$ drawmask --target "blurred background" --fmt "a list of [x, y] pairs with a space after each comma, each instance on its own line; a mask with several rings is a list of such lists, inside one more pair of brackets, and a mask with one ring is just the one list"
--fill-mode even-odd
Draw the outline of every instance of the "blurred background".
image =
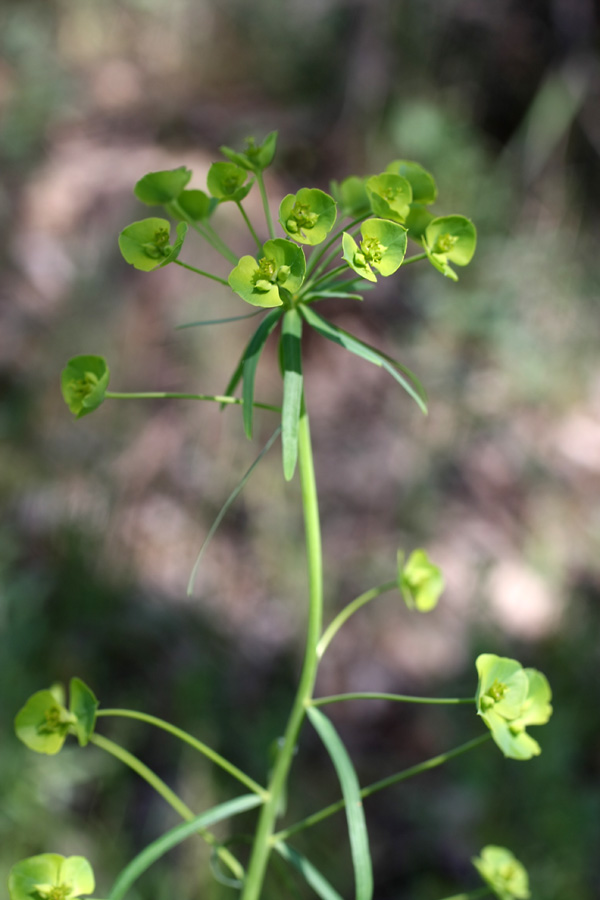
[[[254, 322], [176, 331], [179, 323], [247, 312], [229, 291], [173, 266], [151, 274], [137, 273], [120, 258], [115, 237], [126, 224], [151, 213], [134, 199], [131, 187], [145, 172], [187, 164], [200, 188], [220, 146], [279, 129], [279, 153], [266, 181], [275, 209], [282, 195], [306, 185], [328, 189], [329, 179], [380, 172], [394, 158], [416, 159], [433, 172], [439, 184], [438, 214], [462, 213], [478, 224], [479, 251], [456, 285], [422, 262], [381, 283], [362, 305], [330, 300], [321, 311], [419, 373], [431, 398], [427, 420], [385, 373], [310, 335], [306, 345], [307, 395], [315, 441], [326, 553], [327, 619], [367, 587], [394, 577], [396, 550], [425, 546], [446, 575], [447, 589], [439, 608], [427, 617], [409, 613], [395, 594], [382, 597], [352, 620], [332, 643], [319, 675], [319, 693], [372, 690], [468, 697], [475, 689], [474, 658], [482, 651], [508, 655], [546, 672], [554, 689], [555, 714], [538, 733], [544, 754], [527, 764], [506, 760], [492, 744], [366, 801], [379, 899], [434, 900], [480, 884], [469, 860], [487, 843], [506, 845], [529, 867], [535, 900], [591, 899], [600, 896], [600, 678], [600, 508], [600, 362], [598, 351], [600, 116], [599, 20], [592, 0], [403, 1], [399, 0], [3, 0], [0, 26], [0, 602], [1, 654], [0, 879], [24, 856], [48, 851], [89, 856], [103, 897], [130, 856], [177, 821], [173, 813], [135, 776], [93, 747], [42, 759], [14, 738], [12, 718], [31, 692], [77, 675], [93, 687], [103, 706], [137, 708], [174, 720], [264, 781], [269, 747], [282, 730], [301, 662], [306, 611], [303, 536], [297, 481], [283, 486], [278, 447], [266, 457], [227, 516], [202, 562], [192, 599], [184, 592], [195, 556], [219, 508], [276, 426], [271, 413], [260, 414], [255, 444], [244, 440], [239, 412], [186, 401], [108, 402], [90, 418], [74, 422], [59, 396], [59, 372], [69, 357], [84, 352], [108, 357], [112, 390], [222, 391]], [[360, 702], [330, 708], [364, 784], [457, 745], [483, 729], [469, 707], [432, 709]], [[236, 794], [236, 784], [175, 741], [140, 724], [103, 720], [99, 728], [143, 758], [198, 811]], [[133, 900], [235, 896], [209, 876], [204, 844], [190, 841], [141, 880]], [[294, 768], [287, 823], [340, 796], [330, 762], [307, 728]], [[295, 840], [346, 897], [354, 890], [343, 815]], [[253, 252], [237, 210], [222, 209], [214, 223], [239, 252]], [[273, 346], [260, 364], [258, 396], [277, 404], [280, 387]], [[192, 236], [182, 258], [224, 276], [228, 271]], [[274, 871], [264, 897], [312, 896], [300, 881], [293, 889]], [[247, 209], [262, 224], [260, 206], [252, 194]]]

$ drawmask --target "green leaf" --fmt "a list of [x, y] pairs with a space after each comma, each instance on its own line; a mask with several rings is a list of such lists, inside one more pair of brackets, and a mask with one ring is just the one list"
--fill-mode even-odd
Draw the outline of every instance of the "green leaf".
[[121, 900], [139, 877], [155, 862], [163, 856], [171, 849], [203, 829], [222, 820], [257, 807], [263, 802], [260, 798], [253, 794], [241, 796], [235, 799], [218, 805], [189, 821], [179, 825], [168, 831], [145, 848], [125, 867], [116, 880], [107, 900]]
[[337, 217], [336, 203], [333, 197], [318, 189], [301, 188], [295, 195], [290, 194], [285, 197], [280, 204], [279, 217], [280, 224], [284, 230], [293, 240], [313, 246], [323, 242], [332, 229]]
[[343, 744], [330, 720], [314, 707], [308, 707], [307, 714], [311, 723], [319, 735], [329, 754], [336, 770], [344, 798], [355, 878], [356, 892], [356, 900], [370, 900], [373, 894], [373, 877], [369, 843], [358, 779], [353, 765]]
[[57, 701], [53, 693], [49, 690], [42, 690], [33, 694], [22, 709], [18, 713], [15, 719], [15, 731], [18, 738], [27, 746], [36, 752], [53, 755], [61, 750], [71, 726], [76, 724], [76, 717]]
[[76, 717], [75, 730], [80, 747], [86, 746], [95, 727], [96, 714], [99, 703], [96, 697], [89, 687], [79, 678], [73, 677], [70, 682], [70, 701], [69, 708], [71, 713]]
[[320, 334], [329, 340], [340, 345], [352, 353], [386, 370], [404, 389], [415, 401], [421, 410], [426, 414], [427, 410], [426, 403], [427, 399], [425, 391], [418, 378], [409, 369], [398, 362], [329, 322], [305, 305], [300, 305], [300, 310], [306, 322]]
[[374, 267], [382, 276], [386, 277], [394, 273], [401, 265], [405, 255], [407, 243], [407, 235], [406, 230], [403, 226], [385, 219], [372, 218], [365, 221], [361, 226], [362, 239], [359, 247], [352, 236], [345, 231], [342, 238], [343, 257], [351, 268], [362, 277], [370, 281], [376, 281], [376, 277], [372, 271]]
[[225, 146], [220, 147], [221, 152], [232, 162], [241, 167], [254, 172], [262, 171], [270, 165], [275, 155], [278, 132], [274, 131], [268, 134], [260, 145], [256, 145], [254, 138], [250, 137], [246, 138], [246, 150], [239, 152]]
[[218, 205], [219, 202], [217, 198], [208, 196], [204, 191], [196, 189], [184, 190], [173, 202], [166, 205], [167, 212], [177, 219], [189, 220], [196, 222], [207, 220]]
[[283, 314], [283, 310], [277, 309], [268, 314], [258, 327], [248, 345], [243, 362], [243, 417], [245, 433], [250, 440], [253, 432], [253, 411], [255, 374], [259, 359], [269, 336], [276, 326]]
[[427, 205], [435, 202], [437, 195], [437, 189], [435, 181], [432, 175], [418, 163], [406, 160], [395, 160], [387, 166], [386, 171], [393, 174], [400, 175], [408, 181], [412, 190], [412, 202]]
[[184, 241], [188, 225], [184, 222], [180, 222], [176, 228], [177, 238], [174, 245], [170, 246], [170, 225], [168, 221], [161, 218], [152, 217], [130, 224], [119, 234], [119, 248], [125, 260], [139, 270], [144, 271], [150, 271], [162, 267], [175, 260], [178, 256]]
[[247, 170], [233, 163], [217, 162], [211, 165], [207, 178], [207, 188], [213, 196], [222, 202], [229, 201], [241, 202], [248, 194], [254, 182], [245, 184], [247, 177]]
[[404, 223], [408, 231], [408, 236], [416, 242], [421, 243], [427, 227], [434, 218], [433, 214], [423, 204], [413, 203], [410, 208], [410, 211]]
[[370, 212], [371, 207], [365, 184], [366, 179], [355, 176], [350, 176], [339, 183], [336, 180], [331, 182], [331, 192], [339, 207], [342, 214], [348, 217], [356, 218]]
[[282, 442], [282, 451], [284, 476], [287, 481], [292, 479], [296, 467], [298, 451], [298, 428], [302, 402], [303, 384], [301, 353], [302, 319], [296, 308], [286, 312], [283, 319], [281, 342], [281, 355], [283, 366]]
[[175, 169], [149, 173], [141, 178], [134, 187], [134, 194], [140, 201], [148, 205], [164, 205], [176, 199], [181, 193], [189, 182], [192, 176], [192, 172], [184, 166]]
[[298, 851], [288, 845], [282, 841], [278, 841], [274, 846], [276, 851], [302, 875], [308, 884], [322, 900], [342, 900], [341, 896], [331, 885], [314, 865], [304, 856]]
[[525, 868], [507, 848], [493, 845], [488, 845], [482, 849], [480, 857], [473, 858], [472, 862], [483, 879], [500, 900], [528, 900], [530, 896], [528, 873]]
[[254, 257], [246, 256], [242, 257], [235, 268], [229, 273], [228, 281], [232, 289], [247, 302], [255, 306], [270, 307], [282, 305], [282, 290], [292, 295], [299, 289], [304, 279], [306, 264], [303, 250], [292, 242], [281, 238], [269, 240], [263, 246], [264, 255], [257, 261]]
[[366, 188], [373, 213], [380, 218], [392, 220], [397, 223], [403, 223], [408, 215], [413, 197], [410, 183], [407, 179], [395, 174], [386, 173], [370, 177], [366, 182]]
[[263, 314], [263, 310], [260, 309], [252, 313], [248, 314], [217, 319], [201, 320], [182, 324], [175, 326], [175, 330], [181, 330], [194, 327], [218, 325], [251, 318], [258, 316]]
[[92, 355], [80, 355], [70, 359], [61, 374], [61, 390], [63, 398], [71, 412], [78, 418], [88, 415], [101, 405], [104, 400], [109, 381], [110, 373], [106, 360], [102, 356]]
[[77, 856], [65, 857], [58, 854], [47, 853], [25, 859], [13, 866], [10, 872], [8, 882], [10, 900], [55, 900], [55, 898], [74, 898], [94, 892], [95, 880], [91, 866], [85, 858]]
[[447, 261], [449, 261], [461, 266], [466, 266], [471, 260], [475, 252], [477, 237], [475, 226], [470, 220], [457, 214], [433, 219], [427, 226], [422, 241], [430, 262], [445, 276], [457, 281], [458, 277]]
[[434, 609], [444, 588], [444, 580], [440, 569], [430, 561], [428, 555], [424, 549], [416, 549], [410, 556], [406, 564], [402, 565], [402, 555], [399, 553], [399, 587], [407, 607], [425, 613]]

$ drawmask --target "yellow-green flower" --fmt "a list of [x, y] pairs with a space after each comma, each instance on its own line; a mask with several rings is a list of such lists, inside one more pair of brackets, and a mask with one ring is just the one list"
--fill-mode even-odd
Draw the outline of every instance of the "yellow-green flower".
[[484, 880], [500, 900], [528, 900], [531, 895], [529, 889], [528, 873], [524, 867], [508, 849], [499, 846], [489, 845], [482, 849], [480, 857], [473, 858], [472, 862]]
[[74, 900], [84, 894], [91, 894], [95, 887], [94, 874], [88, 861], [83, 857], [77, 856], [67, 857], [57, 854], [47, 853], [25, 859], [13, 866], [9, 874], [8, 885], [10, 900]]

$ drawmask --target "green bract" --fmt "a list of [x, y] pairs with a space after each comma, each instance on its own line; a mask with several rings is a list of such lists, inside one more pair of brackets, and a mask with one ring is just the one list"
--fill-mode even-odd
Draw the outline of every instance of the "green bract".
[[181, 222], [176, 226], [177, 239], [174, 245], [170, 246], [170, 225], [168, 221], [161, 218], [152, 217], [130, 224], [119, 234], [119, 248], [125, 260], [139, 270], [144, 271], [150, 271], [168, 264], [177, 258], [181, 249], [187, 230], [186, 222]]
[[474, 224], [464, 216], [456, 215], [452, 215], [433, 219], [426, 227], [422, 239], [425, 250], [431, 263], [446, 276], [457, 282], [458, 277], [452, 268], [448, 264], [448, 260], [460, 266], [466, 266], [471, 260], [474, 254], [476, 246], [476, 230]]
[[400, 175], [385, 173], [380, 175], [370, 177], [366, 182], [366, 188], [373, 213], [377, 216], [402, 224], [408, 216], [412, 199], [412, 191], [409, 181]]
[[269, 133], [261, 144], [256, 145], [254, 137], [249, 137], [245, 139], [246, 145], [246, 150], [242, 152], [238, 152], [225, 146], [220, 147], [221, 152], [232, 162], [245, 169], [255, 172], [261, 171], [270, 165], [273, 159], [275, 152], [278, 132], [274, 131]]
[[148, 205], [164, 205], [178, 198], [192, 177], [192, 172], [184, 166], [175, 169], [148, 173], [137, 182], [134, 188], [134, 194], [140, 201]]
[[437, 189], [435, 181], [432, 175], [419, 164], [415, 162], [406, 160], [396, 160], [387, 165], [386, 172], [402, 176], [410, 183], [412, 191], [412, 203], [431, 204], [436, 200], [437, 194]]
[[254, 257], [244, 256], [230, 273], [228, 281], [233, 290], [247, 302], [253, 305], [265, 307], [273, 307], [281, 305], [287, 294], [294, 294], [303, 283], [306, 265], [304, 254], [301, 248], [287, 240], [279, 238], [267, 241], [263, 247], [264, 255], [257, 261]]
[[78, 418], [82, 417], [92, 412], [103, 402], [108, 385], [110, 373], [106, 360], [102, 356], [88, 355], [80, 355], [70, 359], [61, 374], [61, 389], [64, 400], [72, 413]]
[[207, 178], [207, 188], [213, 196], [222, 202], [229, 201], [239, 202], [244, 199], [250, 190], [253, 182], [245, 184], [247, 177], [247, 170], [233, 163], [217, 162], [211, 165]]
[[507, 757], [524, 761], [542, 753], [539, 744], [526, 733], [527, 725], [541, 725], [547, 723], [552, 713], [550, 685], [544, 675], [535, 669], [525, 669], [515, 660], [482, 653], [476, 660], [479, 681], [475, 699], [478, 713], [491, 731], [493, 739]]
[[384, 219], [368, 219], [361, 226], [362, 239], [359, 247], [353, 237], [345, 231], [342, 239], [343, 257], [351, 268], [361, 276], [375, 283], [377, 279], [372, 270], [372, 266], [383, 276], [388, 276], [394, 273], [401, 265], [406, 251], [407, 239], [406, 230], [400, 225]]
[[85, 894], [91, 894], [95, 887], [94, 874], [88, 861], [83, 857], [77, 856], [67, 857], [57, 854], [47, 853], [25, 859], [13, 866], [10, 872], [8, 882], [10, 900], [71, 900]]
[[411, 205], [409, 213], [405, 220], [404, 224], [408, 231], [408, 236], [415, 241], [421, 243], [427, 227], [434, 218], [433, 214], [429, 211], [425, 205], [414, 203]]
[[500, 900], [527, 900], [531, 897], [527, 871], [508, 849], [499, 846], [489, 845], [482, 849], [480, 857], [476, 857], [471, 860], [481, 876]]
[[15, 718], [15, 730], [17, 737], [31, 749], [37, 752], [53, 755], [60, 751], [68, 734], [72, 733], [76, 735], [81, 746], [86, 745], [94, 728], [98, 702], [92, 691], [78, 678], [72, 678], [70, 682], [70, 702], [68, 711], [59, 700], [54, 690], [41, 690], [32, 695]]
[[168, 203], [166, 206], [167, 212], [175, 218], [180, 219], [188, 219], [194, 222], [207, 220], [210, 216], [218, 204], [218, 199], [209, 197], [204, 191], [196, 189], [189, 189], [181, 192], [174, 202]]
[[285, 232], [296, 241], [314, 246], [322, 242], [332, 229], [337, 217], [336, 201], [329, 195], [318, 189], [301, 188], [295, 195], [289, 194], [282, 200], [279, 211], [279, 220]]
[[398, 585], [408, 609], [415, 609], [421, 612], [428, 612], [435, 608], [444, 588], [444, 582], [441, 570], [430, 561], [425, 550], [417, 548], [410, 556], [405, 565], [402, 552], [398, 552]]
[[371, 211], [370, 203], [365, 184], [365, 179], [355, 176], [350, 176], [340, 183], [336, 181], [331, 181], [331, 191], [339, 207], [342, 214], [351, 217], [358, 217]]

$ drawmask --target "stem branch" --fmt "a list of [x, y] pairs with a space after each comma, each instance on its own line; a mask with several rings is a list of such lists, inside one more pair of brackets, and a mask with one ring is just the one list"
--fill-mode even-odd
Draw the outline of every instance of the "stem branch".
[[317, 652], [320, 659], [333, 638], [342, 625], [359, 609], [367, 603], [384, 593], [397, 588], [397, 580], [393, 580], [382, 584], [371, 589], [360, 595], [343, 609], [330, 624], [323, 634], [318, 644]]

